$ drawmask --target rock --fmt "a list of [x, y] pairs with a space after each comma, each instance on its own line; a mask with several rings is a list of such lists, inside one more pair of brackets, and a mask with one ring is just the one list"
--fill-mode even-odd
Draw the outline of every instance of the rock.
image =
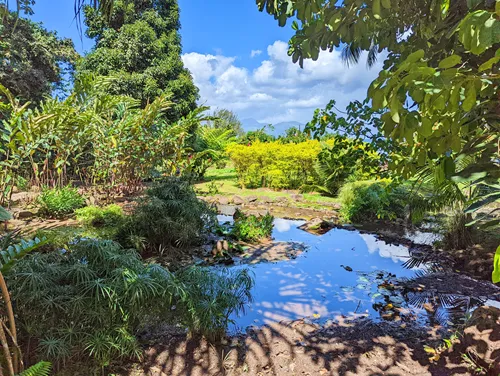
[[475, 354], [479, 357], [483, 367], [493, 367], [491, 374], [500, 374], [500, 309], [489, 306], [483, 306], [476, 309], [472, 315], [469, 326], [464, 331], [464, 343], [466, 347], [466, 351]]
[[217, 198], [218, 203], [221, 205], [228, 205], [229, 203], [229, 198], [224, 196], [221, 196]]
[[258, 197], [256, 196], [248, 196], [247, 198], [246, 196], [246, 200], [248, 203], [252, 203], [257, 201], [258, 199]]
[[302, 201], [304, 197], [303, 195], [299, 194], [294, 194], [290, 195], [290, 198], [295, 201]]
[[334, 226], [334, 224], [330, 222], [320, 218], [315, 218], [311, 220], [300, 226], [299, 227], [300, 229], [313, 234], [318, 235], [322, 235], [326, 233], [331, 230]]
[[241, 196], [235, 195], [232, 199], [232, 203], [236, 205], [241, 205], [245, 203], [245, 201]]
[[259, 200], [260, 202], [265, 203], [273, 203], [274, 201], [273, 199], [267, 196], [261, 196]]
[[218, 205], [217, 209], [220, 214], [222, 215], [233, 216], [237, 208], [236, 206], [232, 205]]
[[279, 204], [288, 204], [289, 202], [288, 198], [286, 197], [277, 197], [274, 199], [274, 203]]
[[223, 243], [219, 240], [216, 245], [216, 247], [217, 253], [221, 253], [223, 249]]

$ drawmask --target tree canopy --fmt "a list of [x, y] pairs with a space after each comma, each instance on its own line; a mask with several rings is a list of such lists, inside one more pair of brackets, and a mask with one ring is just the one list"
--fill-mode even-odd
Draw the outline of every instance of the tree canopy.
[[117, 78], [106, 89], [112, 94], [125, 94], [141, 101], [143, 107], [160, 95], [165, 95], [175, 104], [167, 112], [168, 119], [174, 122], [195, 108], [198, 97], [198, 90], [193, 83], [190, 73], [184, 66], [180, 56], [181, 52], [181, 41], [178, 31], [180, 27], [178, 6], [176, 0], [171, 0], [158, 2], [150, 0], [137, 0], [133, 1], [115, 1], [110, 18], [105, 18], [100, 10], [89, 6], [85, 7], [85, 22], [88, 28], [87, 35], [97, 41], [93, 51], [86, 56], [78, 67], [77, 72], [85, 74], [90, 73], [100, 76], [113, 76]]
[[[369, 60], [384, 51], [387, 55], [383, 69], [368, 90], [368, 97], [374, 110], [380, 111], [381, 129], [385, 137], [399, 144], [401, 154], [390, 161], [390, 167], [404, 177], [412, 176], [424, 165], [433, 165], [439, 181], [450, 178], [475, 182], [494, 182], [499, 178], [500, 94], [499, 90], [500, 34], [500, 1], [487, 0], [345, 0], [341, 2], [327, 2], [319, 0], [257, 0], [259, 9], [273, 15], [283, 27], [289, 18], [297, 18], [293, 23], [295, 33], [289, 43], [289, 54], [294, 62], [304, 63], [304, 59], [317, 59], [321, 50], [346, 49], [352, 60], [358, 60], [362, 51], [368, 51]], [[316, 117], [315, 128], [320, 130], [330, 126], [331, 116]], [[464, 170], [457, 169], [457, 161], [466, 158], [472, 161]], [[491, 203], [497, 196], [488, 198]]]
[[22, 18], [18, 18], [14, 12], [6, 12], [5, 8], [2, 8], [3, 21], [0, 27], [0, 82], [23, 102], [30, 101], [36, 103], [40, 102], [44, 96], [49, 95], [55, 89], [63, 89], [65, 73], [72, 70], [78, 57], [71, 40], [59, 38], [55, 32], [48, 31], [41, 25]]

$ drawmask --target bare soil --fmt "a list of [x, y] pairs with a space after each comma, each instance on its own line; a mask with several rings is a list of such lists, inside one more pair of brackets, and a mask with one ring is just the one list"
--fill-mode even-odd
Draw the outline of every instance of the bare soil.
[[[223, 344], [212, 345], [200, 338], [189, 338], [183, 333], [158, 338], [146, 349], [146, 357], [142, 362], [118, 371], [119, 375], [142, 376], [150, 375], [167, 376], [235, 375], [280, 376], [302, 375], [306, 376], [329, 375], [472, 375], [474, 370], [463, 361], [462, 353], [468, 349], [498, 349], [500, 338], [493, 331], [500, 328], [497, 315], [493, 325], [481, 323], [473, 323], [457, 343], [441, 355], [439, 361], [431, 362], [423, 346], [437, 347], [441, 344], [439, 328], [423, 329], [411, 323], [402, 324], [385, 322], [377, 323], [367, 319], [349, 319], [340, 317], [337, 322], [322, 326], [302, 320], [288, 323], [283, 322], [248, 331], [244, 336], [228, 338]], [[486, 367], [493, 367], [491, 361]]]

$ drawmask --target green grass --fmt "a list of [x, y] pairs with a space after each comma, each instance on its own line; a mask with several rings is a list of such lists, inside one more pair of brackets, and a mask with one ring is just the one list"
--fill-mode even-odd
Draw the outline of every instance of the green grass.
[[[197, 193], [208, 194], [210, 189], [209, 185], [214, 183], [218, 186], [219, 194], [225, 196], [229, 196], [238, 195], [243, 197], [246, 196], [267, 197], [271, 198], [288, 197], [292, 194], [297, 194], [301, 192], [289, 190], [285, 191], [277, 191], [267, 188], [248, 189], [240, 187], [235, 169], [231, 166], [223, 169], [218, 169], [212, 168], [207, 171], [204, 181], [194, 185]], [[338, 198], [326, 197], [318, 193], [303, 193], [304, 201], [296, 204], [297, 207], [318, 208], [334, 204], [339, 202]]]

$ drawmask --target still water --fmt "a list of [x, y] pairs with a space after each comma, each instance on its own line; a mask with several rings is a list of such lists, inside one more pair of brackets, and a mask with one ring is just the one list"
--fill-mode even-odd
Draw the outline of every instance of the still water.
[[[395, 277], [412, 277], [426, 266], [409, 270], [402, 266], [410, 257], [408, 247], [388, 244], [372, 235], [341, 229], [334, 229], [321, 236], [308, 233], [298, 228], [304, 221], [295, 220], [275, 219], [273, 234], [274, 241], [283, 242], [303, 242], [309, 249], [295, 259], [268, 263], [233, 267], [248, 267], [255, 275], [255, 285], [253, 289], [253, 302], [242, 317], [233, 317], [236, 323], [232, 330], [241, 330], [252, 325], [257, 326], [274, 322], [304, 318], [321, 321], [335, 318], [340, 315], [350, 316], [363, 314], [376, 318], [380, 317], [381, 311], [374, 308], [373, 303], [385, 304], [384, 293], [380, 288], [386, 281]], [[393, 304], [403, 303], [401, 297], [389, 295]], [[230, 221], [231, 217], [219, 215], [219, 222]]]

